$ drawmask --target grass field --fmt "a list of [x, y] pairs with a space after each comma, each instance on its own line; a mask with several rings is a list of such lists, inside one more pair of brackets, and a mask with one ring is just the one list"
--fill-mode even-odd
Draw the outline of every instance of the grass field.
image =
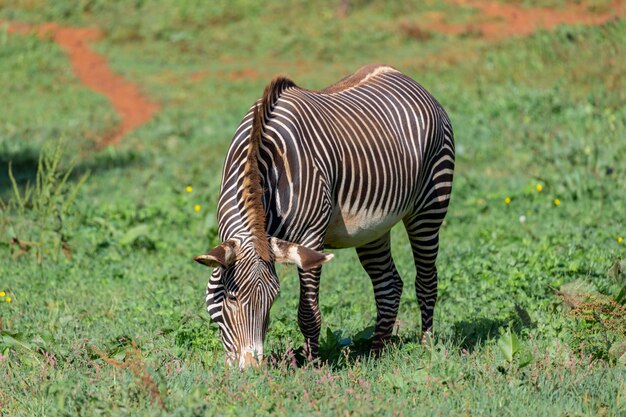
[[[480, 36], [478, 10], [441, 1], [389, 2], [352, 1], [347, 16], [339, 17], [337, 1], [260, 4], [249, 0], [205, 2], [191, 1], [48, 2], [34, 0], [0, 3], [0, 250], [0, 414], [13, 416], [84, 415], [506, 415], [531, 416], [626, 415], [626, 21], [622, 18], [595, 25], [572, 25], [491, 41]], [[410, 75], [433, 93], [449, 112], [456, 131], [457, 164], [452, 202], [442, 233], [439, 259], [439, 300], [435, 315], [435, 336], [425, 345], [419, 344], [419, 311], [414, 292], [414, 267], [404, 230], [398, 226], [392, 233], [394, 257], [405, 284], [394, 343], [379, 359], [369, 358], [367, 349], [376, 315], [371, 285], [352, 250], [339, 251], [323, 271], [320, 299], [323, 317], [321, 366], [303, 362], [299, 356], [302, 340], [296, 321], [298, 283], [295, 267], [278, 267], [282, 290], [273, 308], [265, 349], [272, 354], [266, 365], [242, 372], [226, 368], [219, 333], [204, 310], [204, 289], [210, 272], [190, 260], [216, 243], [216, 207], [222, 163], [232, 135], [244, 113], [275, 74], [286, 74], [303, 87], [319, 89], [369, 62], [387, 63]], [[49, 35], [8, 33], [9, 21], [37, 24], [54, 21], [61, 25], [98, 27], [103, 35], [90, 46], [106, 58], [110, 67], [161, 106], [150, 122], [124, 136], [118, 145], [100, 149], [99, 140], [121, 122], [107, 98], [82, 85], [64, 51]], [[449, 22], [470, 28], [457, 36], [430, 30], [425, 22], [436, 14], [450, 15]], [[510, 1], [514, 6], [565, 8], [567, 1]], [[589, 14], [606, 13], [616, 1], [585, 1]]]

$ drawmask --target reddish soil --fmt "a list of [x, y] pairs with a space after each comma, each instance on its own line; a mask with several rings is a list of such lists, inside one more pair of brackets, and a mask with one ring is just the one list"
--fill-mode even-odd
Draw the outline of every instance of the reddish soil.
[[198, 71], [190, 74], [190, 78], [195, 81], [198, 81], [208, 77], [213, 77], [224, 80], [234, 81], [238, 81], [246, 79], [251, 80], [265, 79], [266, 77], [261, 74], [256, 70], [251, 68], [245, 68], [243, 69], [235, 70], [231, 72], [226, 71], [222, 71], [212, 72], [205, 70]]
[[454, 24], [446, 23], [442, 14], [436, 13], [431, 14], [432, 21], [426, 25], [429, 30], [453, 35], [464, 34], [476, 35], [484, 39], [492, 41], [515, 36], [525, 36], [539, 30], [548, 30], [562, 24], [577, 24], [592, 25], [601, 24], [613, 18], [626, 15], [626, 3], [622, 0], [613, 0], [610, 11], [594, 13], [590, 12], [585, 2], [580, 3], [568, 2], [564, 8], [555, 9], [534, 7], [526, 8], [511, 4], [505, 4], [483, 0], [445, 0], [451, 3], [464, 7], [470, 7], [478, 9], [481, 15], [478, 21], [465, 24]]
[[70, 59], [73, 69], [78, 78], [89, 88], [107, 97], [118, 114], [121, 120], [118, 126], [99, 140], [97, 145], [101, 148], [110, 145], [117, 145], [126, 134], [149, 121], [155, 112], [160, 109], [160, 105], [143, 95], [135, 84], [114, 73], [109, 67], [105, 58], [91, 49], [88, 43], [100, 39], [101, 33], [98, 29], [90, 28], [62, 27], [55, 23], [48, 23], [37, 26], [19, 23], [9, 23], [8, 32], [25, 34], [34, 33], [43, 38], [52, 38], [67, 54]]

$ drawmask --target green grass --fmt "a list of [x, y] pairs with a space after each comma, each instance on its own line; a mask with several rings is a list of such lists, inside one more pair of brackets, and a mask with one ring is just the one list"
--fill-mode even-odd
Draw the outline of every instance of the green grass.
[[[576, 319], [554, 291], [574, 282], [615, 299], [625, 284], [624, 275], [607, 271], [626, 255], [624, 206], [626, 199], [626, 62], [626, 21], [613, 21], [601, 27], [567, 28], [491, 45], [477, 38], [436, 35], [421, 42], [403, 35], [402, 22], [417, 21], [430, 11], [445, 12], [455, 8], [435, 0], [407, 6], [355, 0], [349, 18], [337, 21], [333, 1], [317, 6], [295, 1], [277, 20], [278, 4], [262, 9], [256, 2], [216, 3], [209, 7], [191, 2], [82, 2], [80, 7], [57, 1], [52, 8], [31, 0], [0, 8], [0, 19], [101, 26], [106, 36], [93, 47], [107, 56], [113, 69], [134, 81], [164, 106], [151, 122], [125, 137], [118, 148], [94, 152], [93, 141], [117, 120], [106, 99], [80, 85], [62, 51], [53, 42], [0, 32], [0, 94], [9, 105], [0, 114], [0, 289], [13, 300], [0, 302], [0, 413], [8, 415], [521, 415], [626, 415], [625, 366], [610, 349], [625, 341], [623, 329], [606, 328], [597, 320]], [[243, 114], [275, 73], [286, 73], [303, 87], [317, 88], [331, 83], [368, 61], [395, 65], [427, 87], [450, 112], [457, 138], [457, 166], [453, 197], [441, 238], [439, 300], [435, 317], [435, 338], [426, 347], [418, 343], [419, 314], [414, 292], [412, 257], [402, 227], [392, 230], [394, 258], [405, 283], [395, 344], [379, 359], [367, 357], [368, 331], [376, 316], [371, 285], [352, 250], [339, 251], [323, 272], [320, 299], [323, 317], [322, 347], [324, 366], [294, 365], [302, 338], [296, 322], [298, 283], [295, 268], [278, 267], [282, 290], [274, 306], [266, 348], [273, 356], [263, 368], [242, 372], [226, 369], [219, 333], [202, 306], [209, 271], [190, 260], [216, 243], [215, 213], [221, 167], [230, 138]], [[27, 180], [33, 184], [41, 145], [62, 139], [67, 143], [60, 171], [76, 165], [70, 183], [59, 190], [57, 205], [67, 199], [85, 171], [91, 174], [65, 212], [61, 229], [53, 210], [30, 204], [18, 210], [8, 175], [9, 160], [22, 193]], [[22, 255], [11, 239], [37, 241], [41, 224], [46, 225], [41, 265], [33, 247]], [[62, 233], [67, 239], [72, 259], [55, 244]], [[235, 76], [253, 68], [251, 79]], [[197, 81], [191, 78], [199, 70], [207, 73]], [[47, 198], [34, 193], [34, 202]]]

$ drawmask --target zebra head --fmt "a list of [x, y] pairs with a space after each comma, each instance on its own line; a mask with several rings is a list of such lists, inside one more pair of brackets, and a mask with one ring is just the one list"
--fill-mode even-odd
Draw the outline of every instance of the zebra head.
[[273, 261], [296, 264], [299, 268], [308, 269], [315, 268], [332, 259], [333, 254], [325, 254], [297, 244], [271, 237], [267, 239], [270, 256], [266, 260], [259, 252], [259, 245], [255, 244], [254, 239], [230, 239], [215, 247], [206, 254], [195, 257], [194, 260], [214, 269], [207, 289], [206, 300], [208, 312], [220, 328], [221, 337], [227, 354], [227, 362], [231, 365], [236, 365], [242, 368], [258, 363], [263, 355], [263, 344], [269, 321], [269, 310], [279, 291], [279, 283]]
[[[295, 243], [287, 242], [267, 234], [262, 182], [258, 159], [266, 118], [281, 90], [294, 85], [291, 81], [279, 77], [266, 88], [263, 97], [251, 110], [252, 123], [247, 144], [247, 151], [241, 160], [231, 161], [234, 166], [243, 166], [243, 173], [233, 170], [237, 186], [226, 191], [237, 197], [237, 210], [222, 210], [218, 206], [218, 220], [220, 224], [220, 234], [224, 241], [206, 254], [193, 259], [214, 269], [207, 287], [206, 300], [208, 312], [220, 327], [222, 340], [227, 354], [227, 361], [242, 368], [258, 362], [263, 356], [263, 343], [268, 325], [270, 308], [279, 291], [279, 285], [274, 262], [292, 263], [305, 270], [316, 268], [334, 257]], [[236, 232], [225, 232], [224, 223], [241, 225]]]

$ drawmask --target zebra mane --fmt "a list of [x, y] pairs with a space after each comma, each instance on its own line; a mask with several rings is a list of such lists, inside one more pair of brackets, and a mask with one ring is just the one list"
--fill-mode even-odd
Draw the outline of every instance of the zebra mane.
[[255, 249], [259, 256], [265, 261], [271, 261], [271, 252], [269, 242], [266, 234], [265, 211], [263, 204], [263, 191], [258, 162], [259, 151], [264, 129], [279, 98], [283, 91], [296, 85], [290, 80], [283, 77], [277, 77], [265, 88], [263, 96], [257, 103], [253, 112], [253, 123], [248, 146], [243, 179], [242, 196], [248, 221], [248, 226], [252, 236]]

